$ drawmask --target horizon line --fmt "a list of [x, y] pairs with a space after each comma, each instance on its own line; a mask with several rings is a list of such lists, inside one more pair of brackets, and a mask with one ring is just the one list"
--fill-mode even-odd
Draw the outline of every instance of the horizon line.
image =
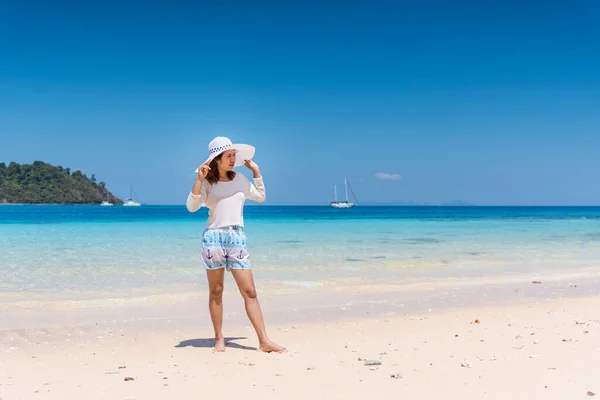
[[[581, 204], [552, 204], [548, 205], [536, 204], [502, 204], [498, 205], [484, 204], [455, 205], [449, 204], [383, 204], [375, 204], [357, 205], [354, 207], [408, 207], [443, 207], [464, 208], [487, 207], [600, 207], [600, 204], [587, 205]], [[69, 204], [53, 203], [0, 203], [0, 206], [76, 206], [100, 206], [100, 203], [73, 203]], [[330, 207], [330, 204], [247, 204], [246, 207]], [[143, 206], [186, 207], [183, 203], [168, 204], [154, 203], [140, 203]], [[115, 205], [115, 207], [124, 207], [120, 205]]]

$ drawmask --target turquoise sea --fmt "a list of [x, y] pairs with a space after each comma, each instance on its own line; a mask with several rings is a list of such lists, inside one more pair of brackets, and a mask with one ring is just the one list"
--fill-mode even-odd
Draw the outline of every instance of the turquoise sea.
[[[326, 280], [352, 278], [382, 280], [406, 277], [416, 278], [499, 275], [554, 270], [566, 272], [598, 267], [600, 263], [600, 207], [358, 207], [343, 210], [321, 207], [261, 206], [245, 207], [245, 226], [256, 280], [291, 288], [313, 287]], [[191, 214], [182, 206], [102, 207], [98, 206], [0, 205], [0, 302], [79, 300], [112, 297], [138, 297], [161, 294], [171, 295], [205, 289], [206, 278], [200, 262], [200, 239], [207, 216], [206, 208]]]

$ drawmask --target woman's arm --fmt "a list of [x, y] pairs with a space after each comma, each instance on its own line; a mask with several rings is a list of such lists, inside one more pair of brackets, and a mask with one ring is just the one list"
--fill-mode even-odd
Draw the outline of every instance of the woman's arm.
[[258, 202], [264, 202], [266, 199], [266, 193], [264, 183], [262, 177], [254, 177], [254, 184], [250, 183], [249, 184], [248, 194], [247, 192], [246, 198], [250, 200], [254, 200]]
[[207, 188], [208, 184], [204, 181], [209, 169], [208, 162], [206, 162], [199, 167], [198, 168], [198, 174], [195, 182], [192, 189], [188, 195], [186, 202], [186, 206], [189, 212], [196, 212], [201, 206], [205, 202], [207, 195]]
[[254, 162], [250, 160], [245, 160], [245, 166], [249, 168], [253, 173], [254, 180], [254, 184], [250, 183], [248, 190], [246, 194], [246, 198], [250, 200], [254, 200], [258, 202], [264, 202], [266, 199], [266, 193], [264, 183], [258, 165]]
[[206, 199], [206, 192], [207, 183], [202, 180], [197, 179], [192, 188], [192, 189], [188, 195], [186, 202], [186, 206], [189, 212], [196, 212], [202, 205]]

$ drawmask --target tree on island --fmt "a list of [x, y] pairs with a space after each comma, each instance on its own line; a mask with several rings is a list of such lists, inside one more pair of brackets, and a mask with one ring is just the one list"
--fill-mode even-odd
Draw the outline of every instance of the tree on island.
[[79, 170], [71, 173], [70, 168], [65, 168], [48, 164], [41, 161], [36, 161], [32, 164], [19, 164], [13, 161], [7, 166], [4, 162], [0, 162], [0, 203], [37, 204], [99, 204], [106, 199], [115, 204], [123, 204], [122, 200], [114, 196], [106, 187], [104, 182], [97, 183], [95, 175], [89, 178]]

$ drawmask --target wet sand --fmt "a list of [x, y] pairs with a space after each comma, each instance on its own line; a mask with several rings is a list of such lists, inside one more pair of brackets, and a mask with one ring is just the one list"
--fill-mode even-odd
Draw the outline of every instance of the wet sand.
[[598, 375], [600, 351], [600, 274], [591, 272], [585, 276], [548, 276], [391, 282], [331, 281], [316, 288], [283, 293], [258, 287], [270, 338], [288, 348], [286, 354], [267, 354], [257, 351], [257, 340], [244, 312], [242, 301], [232, 285], [226, 286], [224, 332], [228, 340], [226, 353], [213, 354], [212, 330], [204, 293], [158, 300], [70, 305], [15, 304], [3, 307], [0, 329], [0, 399], [148, 399], [246, 396], [250, 398], [332, 398], [359, 399], [376, 396], [380, 398], [489, 399], [583, 399], [600, 392]]

